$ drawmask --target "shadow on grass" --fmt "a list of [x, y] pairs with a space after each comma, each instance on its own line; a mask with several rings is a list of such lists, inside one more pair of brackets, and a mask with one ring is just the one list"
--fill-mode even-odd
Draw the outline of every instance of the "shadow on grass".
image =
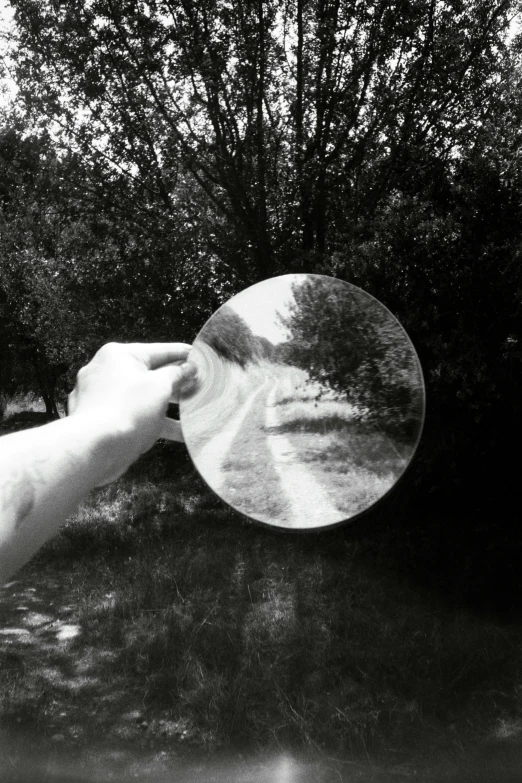
[[[435, 745], [448, 753], [516, 724], [522, 709], [520, 658], [522, 630], [442, 600], [439, 593], [422, 589], [408, 574], [421, 546], [418, 534], [414, 552], [406, 534], [407, 492], [357, 524], [320, 534], [298, 535], [253, 526], [222, 507], [178, 451], [160, 447], [121, 481], [94, 494], [60, 534], [21, 574], [2, 596], [2, 627], [27, 631], [0, 638], [1, 682], [0, 721], [5, 729], [26, 727], [33, 737], [76, 748], [104, 738], [169, 752], [174, 745], [183, 748], [303, 748], [319, 753], [399, 757]], [[59, 629], [67, 624], [79, 627], [78, 635], [60, 640]], [[433, 537], [424, 544], [426, 552], [433, 551]], [[440, 574], [447, 579], [449, 555]]]
[[[271, 435], [294, 435], [299, 446], [299, 458], [303, 463], [322, 465], [325, 470], [341, 474], [350, 474], [354, 468], [368, 470], [378, 476], [387, 476], [391, 470], [401, 472], [404, 468], [402, 455], [392, 444], [389, 438], [369, 423], [362, 421], [349, 421], [342, 417], [334, 414], [323, 418], [298, 418], [264, 430]], [[402, 454], [409, 454], [403, 447]]]
[[298, 416], [276, 426], [263, 428], [270, 434], [302, 433], [319, 434], [336, 433], [344, 437], [353, 437], [389, 439], [396, 444], [399, 450], [407, 452], [412, 450], [418, 434], [419, 419], [409, 419], [405, 421], [397, 421], [384, 418], [380, 420], [366, 420], [363, 414], [359, 416], [353, 412], [348, 420], [345, 416], [333, 413], [320, 416]]
[[290, 395], [280, 397], [275, 401], [274, 406], [283, 406], [297, 402], [301, 403], [310, 402], [319, 402], [321, 399], [321, 394], [314, 391], [315, 392], [305, 393], [301, 392], [297, 397], [295, 392]]
[[335, 432], [347, 434], [353, 431], [355, 426], [355, 421], [347, 421], [344, 417], [333, 414], [321, 417], [311, 418], [305, 416], [297, 417], [287, 422], [284, 422], [276, 426], [262, 427], [267, 433], [276, 435], [281, 434], [301, 432], [306, 433], [314, 433], [325, 434], [331, 432]]

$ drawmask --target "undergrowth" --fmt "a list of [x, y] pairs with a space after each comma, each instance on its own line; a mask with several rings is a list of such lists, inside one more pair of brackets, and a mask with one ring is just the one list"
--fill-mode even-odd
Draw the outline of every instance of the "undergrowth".
[[183, 726], [183, 737], [206, 748], [288, 746], [348, 753], [392, 752], [421, 744], [436, 734], [449, 748], [479, 734], [484, 736], [521, 717], [520, 666], [521, 628], [489, 619], [448, 601], [401, 576], [387, 558], [385, 527], [347, 527], [318, 534], [299, 535], [256, 527], [235, 515], [214, 498], [196, 476], [181, 445], [165, 443], [146, 456], [119, 482], [92, 494], [35, 562], [74, 570], [70, 600], [77, 607], [81, 633], [71, 644], [72, 653], [87, 649], [111, 649], [106, 677], [110, 688], [112, 666], [129, 684], [129, 691], [139, 686], [149, 721], [167, 715], [173, 726]]
[[[82, 712], [101, 731], [117, 722], [117, 710], [128, 713], [136, 699], [148, 726], [176, 740], [210, 748], [291, 746], [346, 754], [395, 753], [432, 745], [458, 750], [478, 737], [518, 740], [522, 733], [521, 628], [518, 611], [508, 622], [473, 610], [463, 598], [479, 588], [476, 577], [467, 585], [481, 553], [473, 549], [458, 582], [455, 552], [430, 564], [424, 586], [414, 565], [436, 555], [435, 532], [457, 522], [454, 516], [435, 522], [436, 511], [409, 510], [404, 490], [357, 523], [318, 534], [298, 534], [258, 527], [235, 515], [213, 496], [195, 473], [183, 445], [161, 442], [116, 483], [94, 492], [26, 569], [27, 578], [37, 585], [50, 573], [60, 582], [82, 630], [69, 644], [60, 687], [51, 683], [38, 650], [2, 648], [0, 722], [4, 728], [12, 719], [41, 732], [59, 729], [71, 711]], [[98, 660], [98, 692], [78, 698], [72, 674], [86, 657]], [[495, 571], [481, 570], [487, 592]], [[114, 704], [102, 719], [100, 703]], [[18, 411], [8, 411], [14, 423]]]

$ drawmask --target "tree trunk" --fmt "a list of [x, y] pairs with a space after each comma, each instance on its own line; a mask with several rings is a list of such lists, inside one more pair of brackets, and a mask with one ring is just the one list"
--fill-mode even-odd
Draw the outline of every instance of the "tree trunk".
[[315, 236], [316, 248], [320, 254], [324, 253], [326, 246], [326, 235], [327, 231], [326, 222], [327, 204], [326, 181], [326, 175], [325, 166], [321, 161], [321, 167], [318, 175], [316, 200], [315, 209]]
[[46, 410], [46, 415], [51, 419], [56, 419], [60, 418], [56, 403], [55, 397], [57, 374], [48, 364], [47, 360], [37, 348], [33, 354], [33, 364], [40, 394], [44, 402]]
[[46, 410], [46, 415], [51, 419], [56, 419], [60, 418], [57, 408], [53, 393], [47, 389], [44, 391], [42, 391], [42, 396], [45, 404]]
[[263, 0], [258, 0], [258, 78], [256, 108], [257, 163], [257, 212], [258, 224], [257, 263], [260, 274], [269, 277], [272, 273], [272, 251], [269, 233], [268, 222], [266, 179], [266, 157], [264, 123], [264, 111], [266, 68], [266, 53], [265, 26], [263, 8]]

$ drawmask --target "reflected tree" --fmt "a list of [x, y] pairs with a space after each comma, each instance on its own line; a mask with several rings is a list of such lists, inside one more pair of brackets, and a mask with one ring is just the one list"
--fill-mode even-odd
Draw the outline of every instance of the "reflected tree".
[[308, 276], [304, 283], [296, 282], [292, 288], [294, 299], [287, 317], [280, 316], [280, 320], [293, 335], [284, 348], [288, 361], [308, 371], [313, 380], [342, 394], [356, 408], [358, 417], [410, 438], [417, 430], [422, 417], [423, 389], [420, 367], [411, 343], [397, 320], [375, 299], [349, 284], [320, 276]]
[[231, 308], [225, 305], [215, 314], [205, 326], [199, 336], [201, 340], [211, 347], [221, 358], [235, 363], [243, 367], [253, 358], [254, 337], [250, 329], [243, 319]]

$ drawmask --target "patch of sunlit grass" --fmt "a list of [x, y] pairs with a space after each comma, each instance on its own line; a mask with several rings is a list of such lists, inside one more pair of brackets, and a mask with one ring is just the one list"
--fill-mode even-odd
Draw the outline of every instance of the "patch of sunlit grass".
[[27, 393], [29, 394], [17, 394], [8, 400], [5, 408], [4, 417], [7, 418], [14, 415], [25, 412], [45, 412], [45, 405], [42, 398], [36, 395]]
[[493, 732], [493, 738], [500, 740], [520, 739], [522, 736], [522, 721], [518, 718], [501, 718], [498, 722]]
[[278, 517], [283, 513], [286, 500], [280, 489], [280, 480], [275, 470], [268, 450], [265, 433], [257, 420], [263, 411], [253, 411], [244, 423], [240, 438], [236, 438], [224, 463], [223, 470], [226, 476], [226, 487], [224, 491], [227, 501], [243, 513], [251, 515], [258, 519], [270, 520]]

